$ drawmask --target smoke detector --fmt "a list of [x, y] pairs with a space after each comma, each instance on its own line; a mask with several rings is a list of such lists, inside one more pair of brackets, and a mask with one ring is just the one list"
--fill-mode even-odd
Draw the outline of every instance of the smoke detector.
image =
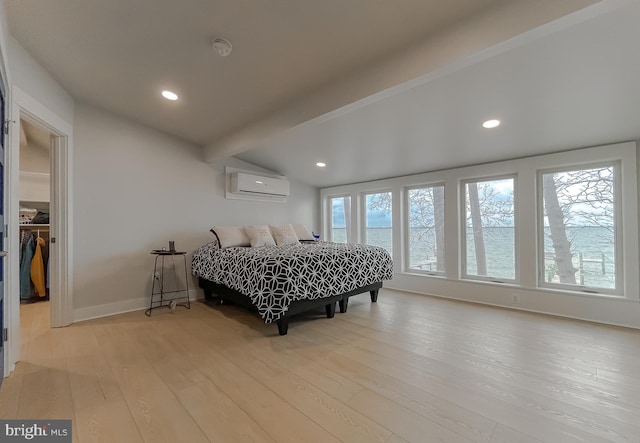
[[213, 38], [211, 42], [213, 49], [221, 56], [225, 57], [229, 55], [232, 51], [232, 47], [231, 43], [227, 40], [223, 38]]

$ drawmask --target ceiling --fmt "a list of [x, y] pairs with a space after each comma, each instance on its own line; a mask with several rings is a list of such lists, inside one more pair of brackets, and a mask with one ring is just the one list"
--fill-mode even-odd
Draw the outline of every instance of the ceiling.
[[[638, 1], [630, 0], [403, 0], [332, 0], [309, 2], [290, 0], [109, 0], [4, 0], [10, 33], [74, 97], [204, 147], [205, 157], [212, 161], [231, 154], [297, 180], [322, 187], [408, 174], [640, 137], [639, 62], [633, 42], [640, 41]], [[218, 57], [210, 46], [211, 37], [225, 37], [234, 44], [231, 56]], [[505, 123], [494, 131], [483, 130], [479, 124], [488, 117], [500, 117]], [[160, 90], [171, 89], [181, 97], [176, 103], [161, 99]], [[325, 161], [329, 166], [321, 171], [314, 162]], [[229, 140], [238, 146], [223, 150]]]
[[[632, 1], [598, 6], [493, 48], [482, 55], [429, 74], [420, 79], [373, 96], [344, 109], [335, 111], [262, 141], [259, 146], [238, 155], [241, 159], [319, 187], [326, 187], [476, 164], [590, 146], [640, 139], [640, 58], [637, 51], [640, 38], [640, 2]], [[482, 129], [481, 123], [490, 118], [499, 118], [503, 125], [493, 130]], [[327, 163], [327, 168], [314, 167], [318, 160]]]
[[[206, 144], [238, 129], [303, 95], [365, 64], [369, 64], [482, 11], [503, 4], [506, 0], [334, 0], [312, 1], [284, 0], [54, 0], [4, 0], [11, 34], [73, 97], [104, 108], [197, 144]], [[227, 57], [217, 56], [210, 44], [212, 37], [223, 37], [232, 42], [233, 52]], [[176, 103], [164, 101], [159, 94], [165, 88], [181, 96]]]

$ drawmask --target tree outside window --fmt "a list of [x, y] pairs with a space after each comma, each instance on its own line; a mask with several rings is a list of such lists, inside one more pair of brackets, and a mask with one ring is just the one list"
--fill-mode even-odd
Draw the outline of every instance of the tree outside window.
[[514, 178], [468, 181], [464, 183], [465, 205], [465, 271], [466, 276], [475, 276], [501, 280], [515, 280], [516, 276], [515, 247], [515, 221]]
[[444, 185], [427, 186], [407, 189], [408, 244], [408, 266], [409, 270], [441, 273], [445, 273], [444, 220]]
[[331, 212], [331, 241], [342, 243], [353, 242], [353, 237], [351, 231], [351, 196], [343, 196], [341, 197], [333, 197], [329, 199], [329, 203]]
[[392, 212], [392, 192], [375, 193], [365, 194], [365, 221], [366, 225], [365, 236], [365, 240], [366, 244], [383, 247], [391, 254], [393, 249]]
[[616, 289], [615, 182], [616, 169], [613, 164], [608, 166], [541, 173], [543, 205], [543, 224], [544, 228], [543, 243], [543, 283], [573, 285], [611, 289]]

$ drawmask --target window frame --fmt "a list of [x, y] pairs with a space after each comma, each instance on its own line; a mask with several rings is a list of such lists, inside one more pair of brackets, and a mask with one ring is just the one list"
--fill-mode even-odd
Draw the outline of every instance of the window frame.
[[[622, 205], [619, 201], [623, 198], [622, 187], [622, 163], [620, 159], [615, 160], [568, 164], [559, 167], [536, 169], [536, 239], [537, 287], [541, 289], [563, 291], [600, 296], [606, 296], [625, 297], [623, 288], [625, 276], [623, 262], [624, 258], [623, 247], [623, 241], [624, 235]], [[545, 281], [544, 244], [544, 215], [543, 174], [584, 170], [605, 167], [613, 167], [614, 173], [614, 225], [615, 265], [615, 287], [611, 289], [578, 284], [574, 285], [563, 283], [551, 283]]]
[[[334, 194], [326, 196], [326, 201], [327, 215], [326, 219], [327, 223], [326, 237], [328, 242], [335, 242], [333, 235], [333, 210], [332, 199], [343, 199], [348, 197], [351, 201], [351, 205], [353, 205], [353, 197], [351, 193], [344, 193], [342, 194]], [[346, 226], [346, 218], [345, 221], [345, 229], [349, 229], [353, 230], [353, 220], [350, 227]], [[355, 242], [355, 239], [352, 239], [352, 242]], [[345, 243], [348, 243], [348, 235], [347, 240]]]
[[[459, 214], [459, 218], [460, 228], [458, 232], [459, 240], [459, 249], [458, 253], [460, 269], [460, 279], [463, 280], [515, 285], [520, 285], [520, 263], [519, 258], [520, 254], [519, 239], [519, 224], [518, 219], [519, 215], [518, 180], [518, 172], [504, 174], [487, 176], [480, 176], [460, 179], [458, 183], [460, 199]], [[501, 277], [476, 275], [468, 274], [467, 265], [467, 234], [466, 211], [466, 185], [469, 183], [477, 183], [502, 180], [508, 179], [513, 179], [513, 210], [514, 232], [514, 278], [510, 279]]]
[[360, 207], [360, 212], [361, 216], [360, 219], [361, 243], [368, 246], [367, 239], [367, 196], [370, 195], [389, 193], [391, 197], [391, 209], [390, 213], [391, 219], [391, 251], [388, 251], [391, 256], [393, 256], [396, 245], [394, 245], [393, 237], [394, 233], [394, 222], [393, 218], [395, 205], [394, 202], [394, 194], [392, 188], [385, 188], [381, 189], [364, 191], [359, 194], [361, 202]]
[[[445, 271], [424, 270], [414, 269], [410, 267], [411, 262], [410, 233], [410, 207], [409, 194], [411, 190], [440, 187], [443, 187], [444, 199], [444, 206], [443, 211], [446, 213], [447, 202], [446, 204], [447, 187], [444, 181], [425, 183], [406, 186], [402, 189], [403, 195], [403, 207], [402, 219], [404, 227], [403, 244], [404, 248], [403, 255], [403, 261], [402, 272], [407, 273], [419, 274], [426, 276], [445, 277], [447, 270], [447, 261], [446, 257], [447, 249], [447, 244], [446, 233], [444, 236], [444, 248], [445, 254], [444, 265]], [[446, 228], [446, 219], [445, 226]]]
[[[623, 305], [610, 304], [611, 310], [601, 309], [608, 300], [637, 303], [640, 299], [640, 276], [637, 271], [640, 260], [639, 200], [638, 167], [640, 143], [631, 141], [558, 151], [518, 158], [508, 158], [498, 161], [424, 172], [415, 174], [323, 188], [319, 189], [322, 206], [322, 234], [328, 239], [329, 218], [325, 198], [350, 195], [352, 203], [352, 234], [355, 241], [362, 243], [362, 211], [361, 194], [391, 189], [393, 194], [394, 287], [403, 290], [434, 293], [447, 297], [526, 309], [544, 310], [562, 316], [575, 316], [620, 324], [630, 324], [631, 310], [615, 307]], [[616, 284], [620, 293], [615, 295], [585, 292], [573, 286], [558, 288], [539, 285], [538, 180], [538, 171], [581, 169], [600, 164], [605, 165], [615, 162], [620, 163], [616, 191], [618, 200], [616, 226], [618, 244], [623, 244], [617, 250]], [[505, 171], [507, 176], [515, 175], [516, 273], [518, 281], [513, 284], [486, 281], [473, 277], [463, 280], [462, 253], [467, 250], [462, 237], [461, 215], [464, 203], [461, 182], [504, 177]], [[406, 228], [404, 188], [434, 184], [442, 182], [446, 185], [445, 211], [446, 275], [439, 277], [407, 271], [405, 267]], [[469, 292], [460, 288], [473, 288]]]

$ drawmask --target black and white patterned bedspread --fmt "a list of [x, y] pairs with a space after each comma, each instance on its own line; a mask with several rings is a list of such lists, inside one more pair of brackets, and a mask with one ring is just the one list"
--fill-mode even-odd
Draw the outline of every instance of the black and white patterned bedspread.
[[284, 246], [250, 247], [234, 247], [219, 249], [217, 240], [203, 246], [195, 251], [192, 262], [192, 273], [207, 280], [227, 286], [248, 296], [257, 308], [265, 323], [276, 321], [286, 313], [291, 301], [328, 297], [345, 293], [378, 282], [391, 279], [393, 274], [392, 259], [386, 250], [380, 247], [366, 245], [323, 242], [314, 242], [305, 244]]

